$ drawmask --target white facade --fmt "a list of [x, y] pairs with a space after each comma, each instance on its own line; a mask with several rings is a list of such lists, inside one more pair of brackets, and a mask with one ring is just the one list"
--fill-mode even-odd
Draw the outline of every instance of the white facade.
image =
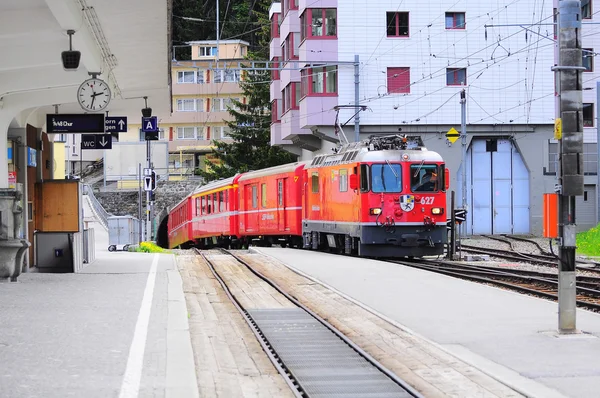
[[[547, 2], [543, 9], [538, 2], [524, 1], [485, 2], [473, 0], [426, 2], [414, 0], [365, 2], [356, 0], [338, 2], [338, 56], [340, 61], [352, 61], [355, 53], [360, 56], [360, 102], [373, 110], [361, 113], [361, 125], [429, 125], [460, 124], [459, 86], [449, 86], [446, 81], [448, 68], [467, 68], [466, 88], [468, 93], [467, 124], [552, 124], [554, 119], [554, 76], [550, 69], [554, 62], [553, 26], [532, 27], [543, 36], [529, 32], [527, 35], [519, 26], [485, 28], [486, 24], [502, 25], [519, 23], [552, 22], [552, 4]], [[410, 67], [410, 93], [388, 94], [387, 67]], [[385, 14], [389, 12], [409, 12], [409, 35], [405, 37], [387, 37]], [[354, 103], [354, 76], [352, 67], [341, 66], [339, 74], [339, 104]], [[465, 12], [465, 29], [446, 29], [445, 20], [447, 12]], [[342, 119], [347, 120], [354, 112], [346, 110]]]

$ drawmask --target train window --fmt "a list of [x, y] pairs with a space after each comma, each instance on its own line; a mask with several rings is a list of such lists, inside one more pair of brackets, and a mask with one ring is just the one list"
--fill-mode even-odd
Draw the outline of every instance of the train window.
[[346, 169], [341, 169], [339, 172], [339, 191], [342, 192], [347, 192], [348, 190], [348, 170]]
[[195, 200], [195, 206], [196, 208], [195, 213], [196, 215], [200, 215], [201, 214], [201, 210], [200, 199], [198, 196]]
[[229, 210], [229, 196], [228, 194], [229, 190], [227, 190], [224, 192], [225, 198], [224, 200], [225, 204], [225, 209], [226, 211]]
[[267, 206], [267, 185], [268, 184], [265, 183], [261, 184], [261, 204], [263, 208], [266, 208]]
[[318, 193], [319, 191], [319, 177], [318, 172], [313, 172], [311, 177], [311, 181], [312, 193]]
[[202, 214], [207, 214], [207, 203], [206, 196], [202, 196]]
[[219, 211], [221, 212], [225, 211], [224, 193], [225, 192], [221, 191], [218, 193], [219, 203]]
[[360, 191], [363, 192], [368, 192], [370, 189], [370, 181], [369, 166], [365, 164], [361, 164], [360, 167]]
[[213, 212], [218, 212], [219, 210], [219, 206], [217, 197], [217, 193], [216, 192], [212, 194], [213, 208]]
[[437, 191], [439, 187], [438, 180], [439, 173], [438, 166], [434, 164], [412, 164], [410, 173], [411, 179], [411, 188], [413, 192], [432, 192]]
[[283, 205], [283, 181], [285, 180], [279, 180], [278, 183], [278, 206], [282, 207]]
[[401, 192], [402, 190], [401, 166], [398, 164], [384, 163], [382, 164], [373, 164], [371, 167], [371, 176], [372, 192], [377, 193], [394, 193]]
[[257, 208], [258, 206], [258, 198], [257, 185], [253, 185], [252, 188], [252, 206], [253, 208]]

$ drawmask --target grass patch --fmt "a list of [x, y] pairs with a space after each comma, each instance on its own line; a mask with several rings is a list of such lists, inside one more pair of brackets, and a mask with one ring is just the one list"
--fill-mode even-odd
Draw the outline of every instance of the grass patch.
[[155, 243], [151, 242], [141, 242], [136, 251], [136, 252], [149, 253], [167, 253], [168, 251], [156, 245]]
[[576, 239], [577, 249], [577, 253], [589, 256], [600, 256], [600, 225], [589, 230], [584, 232], [578, 233]]

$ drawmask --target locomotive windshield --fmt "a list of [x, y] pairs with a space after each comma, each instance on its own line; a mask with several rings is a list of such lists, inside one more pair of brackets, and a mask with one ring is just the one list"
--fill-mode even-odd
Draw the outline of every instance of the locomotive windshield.
[[396, 193], [401, 192], [402, 188], [401, 171], [401, 166], [398, 164], [385, 163], [387, 164], [373, 164], [371, 167], [372, 192], [377, 193]]
[[413, 164], [411, 167], [411, 188], [413, 192], [431, 192], [439, 190], [438, 177], [439, 173], [438, 166], [434, 164]]

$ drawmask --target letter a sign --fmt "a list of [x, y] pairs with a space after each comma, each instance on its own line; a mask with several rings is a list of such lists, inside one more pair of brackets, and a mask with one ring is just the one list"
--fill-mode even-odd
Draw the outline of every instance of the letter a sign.
[[157, 119], [156, 115], [152, 117], [142, 117], [142, 131], [145, 132], [154, 132], [158, 131]]

